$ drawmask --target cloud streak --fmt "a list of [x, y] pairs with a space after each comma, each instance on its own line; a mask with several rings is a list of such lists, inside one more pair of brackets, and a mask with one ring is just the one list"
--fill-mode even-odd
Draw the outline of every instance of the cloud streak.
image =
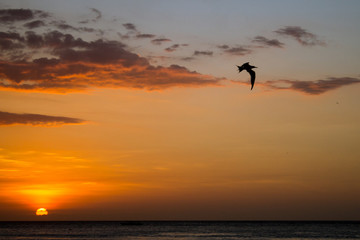
[[213, 51], [201, 51], [195, 50], [197, 51], [194, 51], [193, 55], [196, 56], [213, 56]]
[[285, 44], [276, 39], [269, 39], [263, 36], [257, 36], [251, 41], [254, 43], [260, 44], [261, 46], [268, 47], [275, 47], [282, 48], [284, 45]]
[[302, 45], [305, 46], [313, 46], [318, 45], [322, 46], [326, 45], [324, 41], [319, 40], [317, 36], [314, 34], [298, 26], [287, 26], [274, 31], [274, 32], [282, 36], [285, 36], [290, 37], [294, 39]]
[[0, 126], [17, 125], [21, 125], [44, 126], [56, 126], [74, 124], [81, 124], [85, 122], [84, 120], [76, 118], [72, 118], [60, 116], [52, 116], [39, 114], [35, 114], [23, 113], [24, 114], [6, 112], [0, 111]]
[[160, 45], [165, 42], [170, 42], [171, 40], [167, 38], [156, 38], [158, 39], [153, 39], [151, 42], [155, 45]]
[[147, 34], [139, 33], [141, 34], [137, 34], [136, 37], [136, 38], [140, 39], [153, 38], [156, 36], [153, 34]]
[[94, 12], [96, 15], [94, 20], [93, 21], [95, 22], [101, 19], [102, 18], [102, 14], [100, 10], [94, 8], [90, 8], [92, 12]]
[[356, 78], [344, 77], [337, 78], [335, 77], [331, 77], [326, 79], [314, 81], [304, 81], [286, 80], [268, 81], [262, 84], [262, 85], [272, 89], [281, 90], [290, 90], [300, 92], [309, 95], [320, 95], [332, 90], [334, 90], [344, 86], [360, 83], [360, 79]]
[[225, 53], [230, 54], [228, 55], [243, 56], [252, 53], [252, 50], [250, 48], [243, 46], [238, 46], [240, 45], [234, 46], [232, 47], [225, 44], [223, 45], [219, 45], [218, 48], [222, 50]]
[[130, 23], [126, 23], [122, 25], [128, 30], [135, 31], [137, 31], [136, 26], [134, 24]]

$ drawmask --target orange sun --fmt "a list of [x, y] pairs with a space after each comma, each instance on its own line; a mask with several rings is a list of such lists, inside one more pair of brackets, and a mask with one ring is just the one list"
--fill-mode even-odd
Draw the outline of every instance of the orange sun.
[[48, 215], [48, 211], [44, 208], [39, 208], [38, 210], [37, 208], [36, 215], [39, 216], [44, 216]]

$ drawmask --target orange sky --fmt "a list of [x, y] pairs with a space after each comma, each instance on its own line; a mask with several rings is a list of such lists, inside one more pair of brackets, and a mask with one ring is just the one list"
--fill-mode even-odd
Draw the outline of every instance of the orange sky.
[[[360, 16], [357, 2], [350, 2], [341, 7], [331, 1], [325, 10], [316, 3], [308, 2], [302, 8], [299, 0], [292, 6], [276, 0], [291, 14], [280, 14], [275, 6], [260, 11], [268, 21], [255, 21], [252, 29], [244, 27], [248, 14], [239, 16], [229, 7], [219, 8], [218, 3], [195, 1], [193, 8], [185, 12], [188, 2], [171, 4], [159, 1], [147, 8], [147, 2], [121, 1], [89, 4], [78, 0], [67, 13], [56, 9], [63, 4], [53, 1], [41, 5], [39, 1], [20, 2], [4, 1], [0, 6], [0, 45], [3, 53], [0, 62], [0, 220], [287, 220], [359, 220], [360, 184], [360, 150], [359, 72], [357, 67], [359, 47], [355, 38], [360, 36], [356, 21]], [[248, 61], [258, 67], [254, 90], [250, 91], [248, 73], [239, 73], [235, 66]], [[175, 23], [185, 16], [193, 21], [197, 28], [189, 24], [175, 27]], [[37, 208], [47, 208], [49, 216], [35, 216]], [[297, 13], [306, 9], [319, 9], [317, 13], [310, 11], [306, 18]], [[339, 51], [347, 54], [348, 61], [339, 63]], [[233, 20], [237, 20], [238, 32], [234, 32]], [[247, 3], [250, 9], [257, 6], [252, 3]], [[332, 31], [333, 21], [339, 27]], [[165, 12], [157, 12], [156, 4]], [[339, 15], [332, 14], [336, 6]], [[116, 15], [114, 8], [122, 9]]]

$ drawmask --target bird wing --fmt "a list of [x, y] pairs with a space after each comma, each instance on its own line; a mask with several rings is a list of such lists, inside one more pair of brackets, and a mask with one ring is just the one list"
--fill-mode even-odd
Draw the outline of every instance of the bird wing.
[[244, 70], [243, 66], [239, 66], [237, 65], [239, 73], [243, 70]]
[[251, 78], [251, 89], [252, 91], [255, 81], [255, 72], [251, 69], [247, 69], [247, 72], [250, 74]]

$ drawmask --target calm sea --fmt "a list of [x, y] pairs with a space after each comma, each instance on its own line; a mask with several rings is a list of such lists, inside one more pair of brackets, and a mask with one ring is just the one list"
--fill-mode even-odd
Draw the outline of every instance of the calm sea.
[[112, 239], [123, 240], [153, 240], [157, 239], [164, 240], [181, 240], [204, 239], [218, 240], [223, 239], [233, 240], [238, 239], [309, 239], [360, 239], [360, 222], [242, 222], [192, 221], [145, 221], [143, 222], [0, 222], [0, 239], [12, 240], [13, 239], [53, 239], [80, 240], [91, 239], [108, 240]]

